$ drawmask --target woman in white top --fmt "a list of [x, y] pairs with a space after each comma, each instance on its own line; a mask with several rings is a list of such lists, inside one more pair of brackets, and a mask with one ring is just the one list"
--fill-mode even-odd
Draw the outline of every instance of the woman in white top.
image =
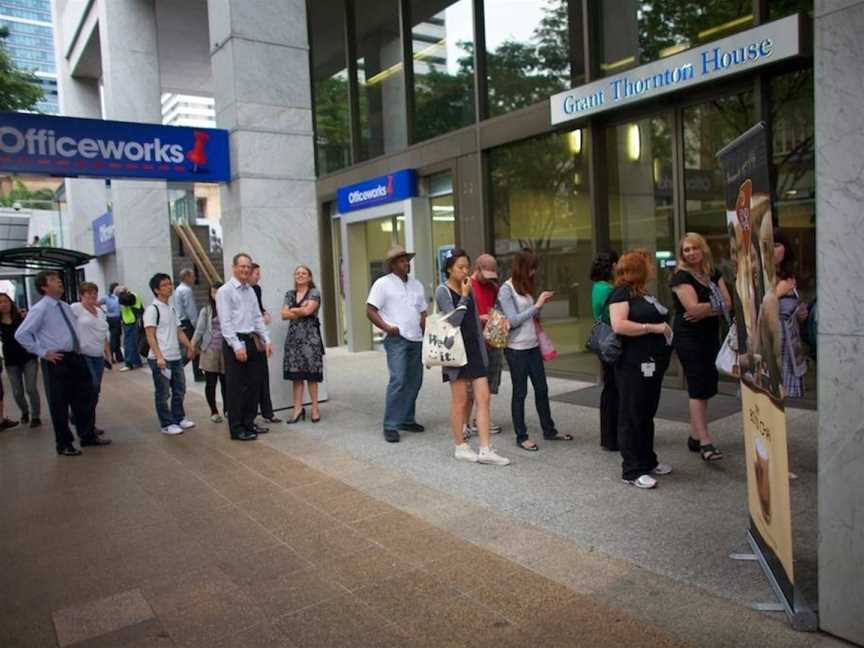
[[512, 384], [511, 412], [518, 447], [527, 451], [536, 451], [539, 447], [528, 436], [524, 413], [528, 379], [530, 378], [534, 391], [536, 408], [540, 419], [544, 439], [552, 441], [573, 441], [572, 435], [558, 433], [551, 415], [545, 371], [537, 334], [535, 322], [545, 304], [555, 293], [544, 290], [535, 302], [533, 295], [535, 277], [538, 265], [536, 256], [530, 250], [522, 250], [515, 255], [511, 277], [499, 289], [498, 298], [503, 312], [510, 322], [510, 336], [504, 352], [509, 367]]
[[98, 403], [103, 373], [106, 366], [111, 367], [111, 359], [109, 325], [105, 314], [98, 305], [98, 288], [95, 283], [85, 282], [79, 286], [80, 302], [72, 304], [71, 308], [76, 317], [76, 330], [79, 342], [81, 353], [90, 372], [94, 386], [95, 398], [93, 405], [94, 412]]

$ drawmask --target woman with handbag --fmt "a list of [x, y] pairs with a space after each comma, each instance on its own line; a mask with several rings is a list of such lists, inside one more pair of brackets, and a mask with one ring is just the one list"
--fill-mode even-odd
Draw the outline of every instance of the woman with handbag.
[[[460, 367], [442, 367], [443, 380], [451, 384], [451, 411], [450, 415], [451, 431], [454, 443], [454, 456], [458, 460], [503, 466], [510, 464], [510, 460], [497, 454], [490, 444], [490, 394], [488, 380], [488, 357], [470, 281], [470, 259], [463, 249], [449, 251], [444, 264], [447, 282], [439, 286], [435, 294], [437, 308], [441, 314], [450, 314], [448, 322], [459, 329], [465, 350], [467, 363]], [[476, 408], [477, 427], [480, 445], [479, 452], [475, 452], [465, 440], [463, 426], [468, 398], [468, 384], [472, 386]]]
[[707, 462], [723, 459], [722, 452], [715, 447], [707, 422], [708, 400], [717, 394], [719, 377], [716, 361], [721, 346], [720, 335], [720, 318], [726, 314], [731, 306], [731, 298], [718, 270], [714, 266], [710, 250], [704, 238], [697, 233], [686, 233], [679, 242], [676, 269], [669, 284], [673, 292], [675, 311], [673, 326], [675, 350], [681, 363], [687, 381], [691, 432], [687, 444], [691, 451], [698, 452], [703, 460]]
[[199, 368], [203, 371], [205, 379], [205, 397], [211, 412], [210, 420], [214, 423], [222, 423], [225, 419], [220, 415], [216, 400], [216, 388], [219, 384], [224, 409], [227, 403], [226, 392], [224, 355], [223, 350], [223, 340], [220, 322], [216, 306], [216, 296], [223, 283], [217, 282], [210, 286], [208, 304], [199, 311], [197, 320], [191, 342], [193, 347], [199, 355]]
[[659, 403], [663, 378], [670, 359], [672, 330], [666, 322], [668, 311], [656, 298], [648, 293], [646, 284], [653, 277], [654, 269], [653, 259], [642, 249], [623, 254], [615, 266], [615, 289], [608, 299], [611, 325], [622, 341], [622, 352], [615, 366], [615, 381], [618, 388], [619, 406], [618, 443], [622, 458], [622, 477], [624, 482], [642, 489], [656, 488], [655, 475], [669, 474], [672, 470], [671, 466], [659, 462], [654, 451], [654, 419]]
[[781, 372], [785, 398], [802, 398], [804, 394], [804, 379], [807, 369], [807, 359], [802, 346], [799, 322], [806, 320], [809, 314], [807, 306], [801, 302], [794, 271], [794, 253], [787, 236], [778, 230], [774, 232], [774, 253], [773, 257], [776, 277], [775, 293], [778, 299], [781, 329]]
[[538, 265], [537, 257], [529, 250], [522, 250], [514, 255], [512, 275], [499, 289], [498, 298], [502, 309], [511, 326], [505, 356], [509, 368], [513, 388], [511, 400], [511, 410], [517, 446], [526, 451], [538, 451], [538, 446], [529, 439], [524, 413], [527, 394], [527, 384], [530, 377], [534, 391], [535, 405], [541, 424], [544, 439], [552, 441], [573, 441], [573, 436], [569, 434], [559, 434], [552, 419], [545, 372], [535, 320], [548, 300], [555, 294], [550, 291], [543, 291], [535, 302], [533, 297], [535, 277]]
[[[612, 250], [599, 253], [592, 262], [590, 278], [592, 282], [592, 312], [595, 321], [602, 321], [610, 325], [608, 302], [609, 297], [614, 290], [613, 279], [614, 267], [618, 260], [618, 253]], [[601, 361], [603, 387], [601, 392], [600, 415], [600, 444], [603, 449], [614, 452], [618, 452], [617, 433], [618, 411], [618, 396], [614, 378], [614, 364]]]

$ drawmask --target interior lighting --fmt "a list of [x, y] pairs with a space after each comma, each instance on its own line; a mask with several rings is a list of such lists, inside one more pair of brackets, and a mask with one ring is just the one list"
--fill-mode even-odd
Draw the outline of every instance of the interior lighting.
[[717, 26], [708, 29], [698, 33], [698, 37], [700, 40], [704, 40], [734, 29], [741, 26], [753, 23], [753, 15], [749, 14], [732, 20]]
[[388, 233], [392, 233], [393, 229], [393, 225], [391, 220], [387, 220], [381, 223], [381, 228], [382, 232]]
[[641, 135], [639, 125], [634, 123], [627, 126], [626, 137], [626, 150], [629, 160], [635, 162], [639, 160], [641, 156]]
[[661, 179], [662, 173], [662, 164], [660, 158], [655, 158], [653, 162], [653, 175], [655, 184], [659, 184]]
[[611, 63], [604, 63], [600, 64], [600, 68], [605, 72], [613, 71], [614, 70], [625, 67], [635, 64], [636, 60], [634, 56], [630, 56]]
[[568, 133], [568, 143], [570, 152], [575, 156], [581, 155], [582, 145], [582, 129], [576, 129]]
[[575, 172], [573, 176], [573, 180], [574, 186], [580, 186], [582, 182], [582, 178], [580, 173], [579, 172]]
[[[367, 86], [375, 85], [396, 74], [402, 70], [402, 62], [399, 62], [372, 76], [363, 83]], [[413, 58], [416, 60], [421, 60], [434, 56], [437, 50], [446, 46], [446, 39], [442, 39], [418, 52], [414, 53]]]
[[659, 53], [660, 58], [663, 58], [674, 55], [686, 50], [691, 46], [688, 40], [683, 42], [666, 48], [661, 49]]

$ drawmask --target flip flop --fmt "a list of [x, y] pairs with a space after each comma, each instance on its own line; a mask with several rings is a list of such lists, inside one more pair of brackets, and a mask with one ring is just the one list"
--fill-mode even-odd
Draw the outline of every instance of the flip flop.
[[[539, 451], [539, 447], [536, 444], [536, 443], [530, 446], [526, 446], [521, 443], [517, 443], [517, 446], [521, 449], [525, 451], [534, 452]], [[530, 441], [526, 441], [526, 443], [530, 443]]]
[[561, 434], [560, 433], [552, 437], [544, 437], [544, 440], [549, 441], [573, 441], [574, 437], [569, 433]]

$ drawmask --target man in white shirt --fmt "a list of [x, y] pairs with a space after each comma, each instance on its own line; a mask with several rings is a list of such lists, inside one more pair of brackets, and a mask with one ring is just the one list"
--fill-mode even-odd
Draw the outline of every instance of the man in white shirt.
[[218, 290], [216, 302], [223, 338], [223, 350], [225, 362], [226, 392], [229, 430], [232, 440], [249, 441], [257, 439], [257, 435], [268, 432], [267, 428], [255, 425], [254, 420], [257, 414], [263, 373], [266, 369], [267, 360], [272, 354], [272, 346], [268, 330], [249, 280], [252, 269], [252, 259], [248, 254], [238, 253], [232, 260], [233, 278]]
[[[162, 432], [168, 435], [182, 434], [184, 430], [194, 427], [194, 422], [186, 418], [184, 409], [185, 385], [185, 376], [180, 344], [186, 349], [187, 357], [191, 359], [194, 355], [194, 349], [182, 329], [179, 318], [170, 300], [173, 289], [173, 282], [167, 274], [157, 273], [150, 280], [149, 285], [156, 299], [145, 309], [143, 317], [144, 330], [149, 346], [148, 361], [153, 377], [155, 392], [154, 401]], [[170, 393], [170, 408], [168, 403]]]
[[411, 260], [415, 254], [408, 254], [402, 246], [395, 246], [389, 250], [385, 262], [391, 272], [375, 281], [367, 299], [367, 318], [387, 334], [384, 342], [390, 379], [387, 389], [383, 426], [385, 440], [392, 443], [400, 441], [399, 431], [423, 432], [425, 428], [415, 421], [415, 405], [422, 383], [423, 376], [422, 359], [422, 342], [427, 307], [423, 286], [419, 281], [409, 276]]

